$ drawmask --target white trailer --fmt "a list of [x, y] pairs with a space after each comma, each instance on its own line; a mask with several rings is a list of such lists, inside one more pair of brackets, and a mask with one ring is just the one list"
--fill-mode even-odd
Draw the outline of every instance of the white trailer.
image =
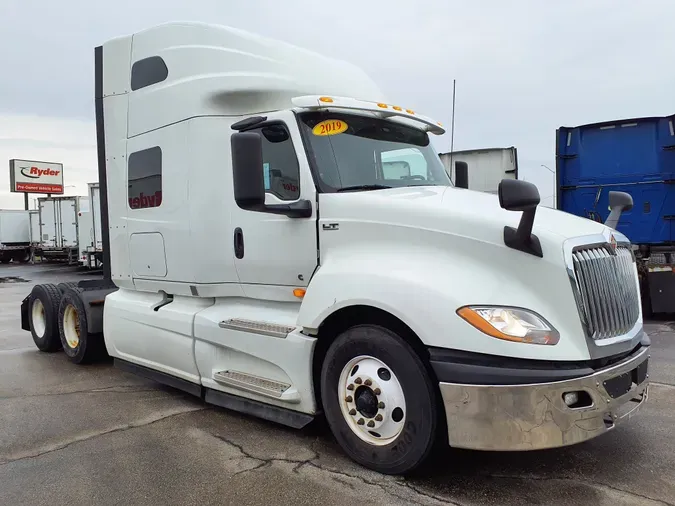
[[36, 285], [21, 304], [21, 321], [41, 351], [63, 350], [77, 364], [111, 354], [117, 366], [183, 390], [214, 404], [299, 428], [323, 413], [339, 444], [355, 462], [384, 473], [403, 474], [423, 464], [438, 439], [456, 447], [486, 450], [529, 450], [577, 444], [605, 433], [637, 412], [647, 399], [650, 342], [643, 329], [637, 271], [628, 238], [603, 224], [539, 206], [539, 193], [532, 183], [505, 178], [499, 185], [498, 196], [453, 186], [429, 136], [445, 133], [439, 122], [387, 99], [367, 74], [349, 64], [227, 27], [185, 22], [165, 24], [115, 39], [94, 50], [95, 102], [103, 242], [103, 281]]
[[91, 207], [91, 199], [88, 197], [80, 199], [80, 208], [78, 214], [78, 261], [81, 266], [90, 268], [89, 250], [93, 248], [94, 240], [94, 230], [93, 213]]
[[100, 188], [99, 182], [89, 183], [89, 195], [91, 218], [91, 235], [86, 249], [83, 254], [86, 257], [84, 261], [87, 268], [93, 269], [102, 267], [103, 255], [103, 241], [101, 225]]
[[456, 162], [465, 162], [468, 166], [468, 188], [472, 190], [497, 194], [500, 181], [507, 179], [518, 179], [518, 163], [517, 150], [514, 146], [506, 148], [489, 148], [457, 151], [438, 154], [452, 180], [456, 181], [453, 167]]
[[38, 209], [29, 209], [30, 231], [30, 242], [32, 247], [37, 247], [41, 241], [40, 226], [40, 218]]
[[29, 261], [31, 253], [30, 242], [30, 219], [29, 212], [24, 210], [0, 210], [0, 263], [8, 263], [12, 261], [25, 263]]
[[82, 196], [60, 196], [58, 197], [46, 197], [38, 198], [38, 207], [40, 218], [40, 241], [36, 252], [43, 258], [49, 260], [65, 260], [70, 265], [78, 264], [80, 256], [80, 248], [81, 228], [85, 226], [85, 230], [89, 230], [87, 219], [81, 224], [83, 211], [88, 213], [89, 205], [89, 198]]

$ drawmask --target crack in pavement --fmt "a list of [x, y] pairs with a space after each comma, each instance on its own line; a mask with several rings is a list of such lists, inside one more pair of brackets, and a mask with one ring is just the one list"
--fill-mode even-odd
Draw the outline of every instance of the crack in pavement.
[[[293, 473], [300, 474], [300, 470], [306, 466], [312, 467], [320, 471], [331, 474], [333, 479], [355, 490], [354, 485], [340, 478], [348, 478], [366, 485], [377, 487], [387, 496], [392, 496], [405, 501], [410, 501], [409, 497], [402, 495], [388, 486], [392, 485], [407, 489], [418, 496], [430, 499], [439, 504], [461, 506], [461, 503], [451, 502], [448, 498], [436, 496], [421, 490], [403, 478], [391, 477], [386, 477], [381, 481], [374, 481], [361, 476], [355, 475], [342, 471], [325, 467], [315, 460], [321, 458], [318, 451], [313, 447], [317, 440], [309, 446], [314, 455], [306, 459], [292, 459], [280, 457], [271, 457], [267, 458], [256, 456], [244, 449], [243, 445], [219, 434], [211, 433], [212, 436], [234, 447], [245, 457], [256, 461], [260, 463], [252, 468], [236, 472], [232, 476], [253, 472], [268, 467], [277, 462], [296, 464], [292, 470]], [[428, 504], [428, 502], [415, 501], [415, 504]]]
[[185, 414], [209, 409], [205, 407], [195, 407], [179, 410], [173, 410], [157, 416], [151, 416], [144, 419], [93, 433], [81, 434], [65, 442], [29, 452], [0, 460], [0, 467], [25, 460], [33, 459], [68, 448], [72, 445], [94, 439], [103, 436], [114, 433], [122, 432], [136, 428], [148, 426], [166, 419]]
[[51, 397], [56, 396], [66, 396], [75, 394], [98, 393], [130, 393], [153, 392], [160, 392], [163, 390], [156, 388], [131, 385], [116, 385], [118, 386], [103, 387], [99, 388], [61, 392], [31, 394], [11, 396], [0, 396], [0, 401], [7, 400], [29, 398]]
[[530, 475], [526, 476], [511, 475], [505, 474], [491, 474], [489, 475], [476, 475], [479, 477], [487, 477], [501, 479], [506, 479], [524, 481], [528, 480], [539, 481], [573, 481], [593, 487], [600, 490], [604, 488], [608, 489], [641, 499], [645, 499], [651, 501], [655, 504], [667, 506], [675, 506], [675, 504], [659, 499], [654, 498], [635, 492], [619, 488], [608, 484], [590, 480], [581, 477], [565, 476], [560, 477], [534, 476]]

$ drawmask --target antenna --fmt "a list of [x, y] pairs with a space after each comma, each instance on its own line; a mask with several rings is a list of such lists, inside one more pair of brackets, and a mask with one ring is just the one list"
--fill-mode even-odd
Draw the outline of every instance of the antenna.
[[452, 105], [451, 135], [450, 159], [450, 170], [452, 174], [453, 168], [453, 164], [454, 142], [454, 135], [455, 113], [455, 109], [456, 87], [456, 81], [457, 80], [453, 79]]

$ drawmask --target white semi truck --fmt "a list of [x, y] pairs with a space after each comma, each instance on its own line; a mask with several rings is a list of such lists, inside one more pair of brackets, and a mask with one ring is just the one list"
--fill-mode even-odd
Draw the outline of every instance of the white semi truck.
[[[440, 123], [387, 99], [367, 75], [354, 66], [235, 29], [196, 23], [168, 23], [110, 41], [95, 49], [95, 96], [104, 263], [102, 281], [36, 285], [21, 305], [22, 324], [41, 351], [63, 350], [75, 364], [107, 354], [122, 368], [194, 394], [210, 403], [300, 428], [322, 414], [345, 453], [364, 466], [389, 474], [406, 473], [422, 464], [438, 441], [455, 447], [488, 450], [530, 450], [575, 444], [603, 434], [638, 411], [647, 398], [650, 342], [643, 329], [635, 261], [627, 238], [602, 224], [538, 206], [539, 191], [526, 181], [503, 180], [497, 196], [453, 186], [429, 138], [444, 132]], [[409, 173], [394, 157], [412, 153], [426, 166]]]

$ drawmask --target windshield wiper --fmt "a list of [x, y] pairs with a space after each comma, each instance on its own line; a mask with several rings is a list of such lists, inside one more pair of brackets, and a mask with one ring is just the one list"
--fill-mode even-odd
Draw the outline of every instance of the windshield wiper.
[[358, 185], [345, 187], [337, 189], [337, 192], [350, 191], [366, 190], [370, 190], [387, 189], [392, 188], [391, 186], [375, 184], [369, 185]]

